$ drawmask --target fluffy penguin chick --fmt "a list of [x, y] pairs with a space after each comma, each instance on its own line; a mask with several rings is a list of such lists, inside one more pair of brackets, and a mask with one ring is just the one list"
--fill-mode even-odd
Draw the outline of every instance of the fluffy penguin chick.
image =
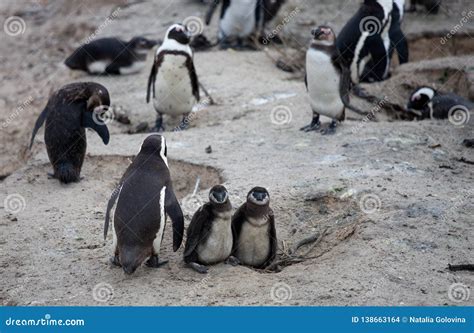
[[210, 190], [209, 197], [209, 202], [205, 204], [197, 210], [191, 221], [187, 231], [187, 237], [184, 254], [184, 260], [187, 265], [200, 273], [207, 273], [208, 269], [205, 265], [212, 265], [224, 261], [229, 258], [232, 250], [233, 241], [231, 225], [232, 206], [230, 202], [226, 188], [220, 185], [216, 185]]
[[264, 268], [270, 264], [275, 258], [277, 249], [277, 241], [273, 211], [271, 209], [269, 205], [270, 198], [267, 190], [262, 187], [255, 187], [247, 194], [247, 200], [236, 212], [232, 218], [232, 229], [234, 241], [233, 246], [232, 255], [236, 257], [241, 264], [257, 268]]

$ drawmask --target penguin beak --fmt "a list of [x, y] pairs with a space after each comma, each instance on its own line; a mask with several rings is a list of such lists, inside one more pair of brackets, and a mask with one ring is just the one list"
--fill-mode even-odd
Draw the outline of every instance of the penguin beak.
[[225, 201], [227, 197], [227, 193], [225, 192], [213, 192], [213, 196], [216, 200], [218, 203], [222, 203], [225, 202]]
[[312, 28], [311, 33], [315, 39], [319, 39], [319, 38], [323, 33], [323, 32], [319, 27], [315, 29], [313, 29]]
[[258, 201], [263, 201], [266, 197], [266, 193], [260, 192], [253, 192], [252, 194], [254, 198]]

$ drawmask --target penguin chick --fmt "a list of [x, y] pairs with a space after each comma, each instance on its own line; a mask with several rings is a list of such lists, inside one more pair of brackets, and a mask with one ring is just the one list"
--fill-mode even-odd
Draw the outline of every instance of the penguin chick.
[[229, 258], [232, 250], [233, 241], [231, 225], [232, 208], [226, 188], [221, 185], [216, 185], [209, 191], [209, 202], [200, 207], [194, 214], [187, 231], [187, 237], [184, 254], [184, 260], [187, 265], [200, 273], [207, 273], [208, 269], [205, 265], [212, 265], [224, 261]]
[[270, 198], [267, 190], [262, 187], [255, 187], [247, 194], [247, 200], [235, 213], [232, 218], [233, 246], [232, 255], [236, 257], [241, 264], [257, 268], [264, 268], [270, 264], [275, 258], [277, 249], [277, 239], [273, 212], [269, 206]]
[[110, 136], [106, 125], [100, 117], [110, 105], [110, 98], [107, 89], [98, 83], [90, 82], [80, 82], [66, 85], [57, 91], [50, 97], [46, 106], [35, 123], [29, 147], [31, 149], [36, 133], [46, 120], [44, 137], [48, 156], [54, 170], [54, 174], [49, 175], [63, 183], [78, 182], [87, 146], [85, 128], [93, 128], [107, 146]]
[[167, 31], [165, 40], [156, 53], [154, 62], [148, 79], [147, 94], [146, 100], [149, 104], [151, 95], [153, 99], [153, 106], [158, 114], [155, 126], [151, 131], [159, 131], [164, 130], [163, 121], [163, 114], [183, 117], [179, 129], [186, 129], [188, 125], [187, 116], [191, 113], [193, 106], [200, 100], [198, 78], [195, 69], [193, 59], [193, 51], [189, 45], [190, 39], [190, 33], [184, 25], [178, 24], [174, 24]]

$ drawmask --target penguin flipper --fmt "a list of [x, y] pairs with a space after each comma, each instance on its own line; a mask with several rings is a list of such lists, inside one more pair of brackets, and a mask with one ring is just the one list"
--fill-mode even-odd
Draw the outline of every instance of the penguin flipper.
[[[367, 47], [371, 56], [371, 63], [374, 65], [366, 71], [367, 68], [363, 71], [371, 75], [369, 76], [376, 81], [381, 81], [385, 79], [384, 75], [388, 64], [389, 58], [382, 39], [379, 35], [375, 35], [368, 38], [367, 41]], [[362, 75], [365, 76], [361, 78], [361, 82], [367, 79], [367, 75]]]
[[119, 195], [123, 185], [123, 182], [116, 187], [112, 193], [111, 197], [108, 202], [107, 207], [104, 225], [104, 240], [106, 240], [109, 225], [110, 217], [110, 212], [114, 205]]
[[341, 100], [346, 108], [350, 109], [351, 110], [360, 115], [365, 116], [367, 115], [367, 112], [365, 112], [355, 107], [350, 104], [349, 95], [351, 91], [352, 83], [350, 69], [342, 65], [341, 70], [341, 76], [339, 86], [339, 91]]
[[48, 107], [46, 106], [39, 116], [35, 124], [35, 126], [33, 130], [29, 147], [30, 151], [32, 146], [33, 145], [34, 139], [39, 129], [40, 129], [44, 122], [47, 116], [48, 112]]
[[191, 57], [187, 57], [187, 67], [189, 70], [190, 79], [191, 79], [192, 92], [197, 101], [199, 102], [200, 98], [199, 83], [193, 61]]
[[232, 217], [232, 221], [231, 223], [232, 227], [233, 241], [233, 246], [232, 250], [231, 255], [235, 255], [237, 248], [238, 238], [239, 238], [243, 223], [244, 223], [245, 219], [246, 203], [245, 203], [241, 205], [241, 206], [234, 214]]
[[155, 83], [157, 74], [162, 61], [163, 61], [164, 54], [161, 52], [155, 56], [155, 59], [152, 66], [148, 80], [147, 89], [147, 93], [146, 100], [148, 104], [150, 100], [150, 92], [152, 88], [153, 90], [153, 98], [155, 95]]
[[275, 226], [274, 215], [272, 210], [270, 210], [269, 215], [268, 213], [270, 228], [269, 227], [270, 248], [270, 253], [266, 261], [263, 265], [265, 267], [271, 264], [274, 260], [276, 256], [277, 252], [277, 248], [278, 246], [276, 232]]
[[399, 28], [392, 31], [391, 30], [390, 36], [390, 40], [393, 48], [395, 48], [398, 56], [399, 62], [399, 64], [403, 64], [408, 62], [409, 60], [409, 52], [408, 43], [406, 38], [404, 34], [400, 28]]
[[110, 137], [110, 135], [107, 127], [105, 123], [100, 123], [99, 119], [96, 117], [94, 120], [93, 113], [94, 112], [87, 111], [83, 111], [82, 116], [82, 127], [87, 128], [91, 128], [100, 136], [103, 141], [104, 144], [107, 145], [109, 141]]
[[212, 210], [209, 202], [198, 209], [194, 214], [187, 230], [187, 235], [184, 253], [185, 262], [187, 262], [187, 258], [192, 254], [201, 241], [205, 239], [209, 232], [210, 228], [210, 223], [208, 223], [212, 218]]
[[165, 211], [172, 220], [173, 230], [173, 251], [176, 252], [181, 245], [183, 237], [184, 231], [184, 219], [182, 211], [178, 201], [171, 186], [167, 186], [166, 190], [165, 199]]

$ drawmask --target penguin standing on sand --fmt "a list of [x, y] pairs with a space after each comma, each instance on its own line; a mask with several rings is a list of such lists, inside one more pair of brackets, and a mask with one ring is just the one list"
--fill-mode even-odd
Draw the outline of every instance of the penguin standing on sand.
[[394, 3], [392, 12], [391, 25], [389, 30], [390, 46], [390, 51], [389, 58], [391, 59], [394, 52], [396, 50], [400, 64], [408, 63], [409, 59], [408, 42], [401, 28], [402, 20], [403, 22], [404, 12], [405, 0], [394, 0]]
[[[388, 33], [391, 20], [391, 13], [393, 6], [393, 0], [365, 0], [357, 12], [342, 29], [337, 39], [336, 44], [338, 50], [342, 58], [341, 62], [350, 69], [352, 82], [356, 84], [362, 81], [380, 81], [386, 79], [389, 71], [389, 51], [390, 41]], [[366, 68], [367, 63], [371, 64]]]
[[138, 72], [144, 67], [147, 55], [150, 49], [154, 47], [158, 42], [151, 40], [139, 36], [133, 38], [128, 42], [115, 38], [103, 38], [92, 41], [83, 45], [74, 51], [73, 54], [66, 59], [65, 63], [70, 69], [86, 71], [90, 74], [130, 74]]
[[269, 205], [270, 198], [267, 190], [262, 187], [255, 187], [247, 194], [247, 200], [235, 213], [232, 218], [233, 244], [233, 249], [232, 254], [241, 264], [257, 268], [264, 268], [270, 264], [275, 258], [277, 249], [277, 239], [273, 212]]
[[335, 45], [335, 35], [332, 29], [327, 26], [321, 26], [311, 31], [313, 39], [306, 53], [306, 67], [305, 84], [307, 89], [313, 116], [310, 124], [300, 129], [306, 132], [319, 130], [321, 126], [320, 119], [320, 115], [327, 116], [333, 120], [328, 127], [321, 132], [324, 134], [334, 134], [337, 126], [337, 122], [344, 120], [346, 107], [360, 114], [364, 113], [349, 104], [349, 95], [352, 84], [349, 70], [340, 63], [340, 57]]
[[36, 122], [31, 138], [30, 150], [33, 144], [35, 136], [42, 124], [46, 121], [45, 133], [44, 135], [48, 156], [54, 170], [52, 177], [63, 183], [78, 182], [87, 146], [85, 128], [92, 128], [101, 138], [106, 146], [109, 141], [109, 133], [106, 125], [101, 118], [106, 107], [110, 106], [109, 93], [105, 87], [97, 83], [91, 82], [81, 82], [69, 84], [54, 92]]
[[[474, 109], [474, 103], [464, 98], [453, 93], [443, 93], [427, 86], [422, 86], [413, 91], [407, 104], [408, 111], [412, 112], [420, 119], [445, 119], [451, 117], [460, 117], [468, 122], [470, 117], [469, 111]], [[459, 114], [454, 115], [455, 111]]]
[[157, 51], [148, 81], [146, 100], [148, 104], [151, 96], [153, 99], [153, 104], [155, 109], [158, 114], [155, 126], [152, 131], [157, 131], [164, 130], [163, 121], [163, 114], [183, 117], [179, 129], [186, 129], [188, 124], [186, 120], [187, 115], [191, 112], [194, 105], [199, 102], [200, 97], [199, 92], [199, 85], [197, 76], [193, 61], [193, 51], [189, 45], [190, 39], [190, 34], [185, 26], [180, 24], [174, 24], [167, 31], [165, 40]]
[[173, 250], [177, 251], [181, 245], [184, 228], [184, 218], [179, 204], [174, 193], [167, 162], [167, 150], [165, 138], [159, 135], [150, 135], [144, 141], [138, 154], [125, 172], [118, 186], [114, 191], [107, 206], [104, 229], [104, 240], [107, 235], [111, 209], [117, 201], [114, 217], [114, 255], [111, 263], [122, 267], [125, 273], [132, 274], [148, 257], [147, 266], [156, 268], [166, 263], [158, 260], [159, 253], [166, 222], [166, 214], [171, 218], [173, 225]]
[[225, 261], [228, 259], [231, 254], [233, 244], [233, 240], [231, 224], [232, 208], [226, 188], [220, 185], [212, 187], [209, 193], [209, 202], [205, 204], [197, 210], [191, 221], [187, 231], [187, 237], [184, 255], [184, 260], [187, 265], [200, 273], [207, 273], [208, 269], [205, 265], [210, 265]]
[[[223, 0], [221, 10], [219, 25], [218, 39], [222, 47], [226, 47], [230, 46], [234, 40], [237, 42], [237, 47], [243, 47], [245, 46], [244, 42], [254, 33], [257, 25], [257, 20], [260, 0]], [[213, 14], [220, 1], [216, 0], [211, 5], [206, 17], [206, 25], [209, 25]]]

